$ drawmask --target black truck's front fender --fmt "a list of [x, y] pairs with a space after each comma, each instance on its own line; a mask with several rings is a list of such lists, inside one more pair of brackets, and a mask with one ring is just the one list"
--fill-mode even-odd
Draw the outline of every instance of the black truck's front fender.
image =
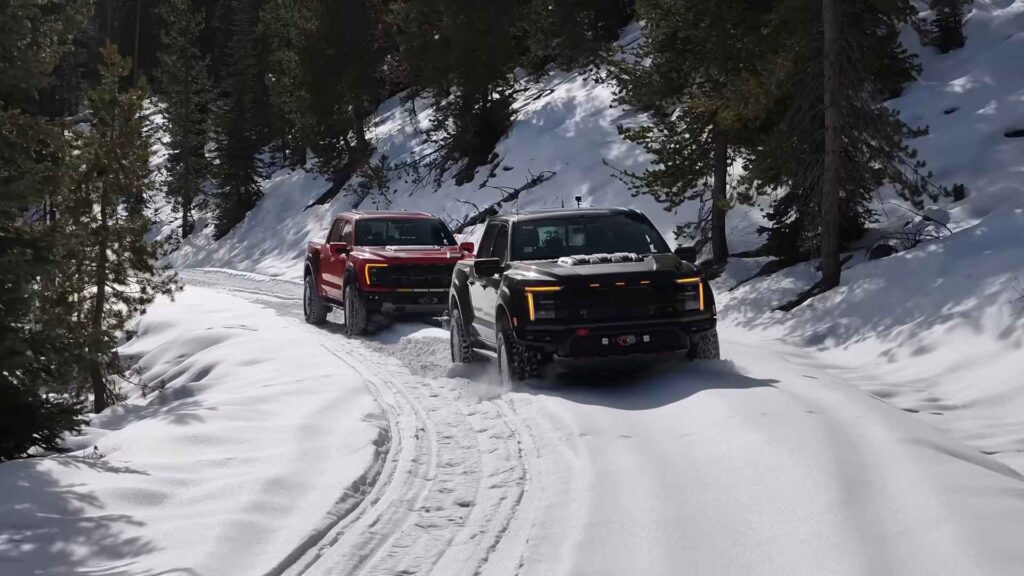
[[469, 272], [464, 265], [456, 265], [452, 275], [452, 281], [449, 293], [449, 305], [459, 310], [464, 323], [467, 327], [472, 325], [475, 319], [471, 298], [469, 294], [468, 277]]

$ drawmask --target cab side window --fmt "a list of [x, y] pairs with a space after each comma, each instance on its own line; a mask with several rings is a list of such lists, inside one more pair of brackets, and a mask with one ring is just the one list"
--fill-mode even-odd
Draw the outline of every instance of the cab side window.
[[327, 239], [327, 243], [339, 242], [341, 236], [342, 220], [335, 220], [330, 229]]
[[353, 226], [352, 222], [346, 220], [341, 228], [339, 241], [348, 243], [351, 247], [353, 244]]
[[507, 256], [509, 232], [509, 227], [503, 223], [497, 226], [497, 230], [490, 253], [490, 257], [500, 259], [503, 264], [507, 261]]
[[487, 258], [491, 257], [492, 250], [491, 250], [498, 227], [498, 224], [490, 221], [486, 226], [484, 233], [477, 251], [476, 258]]

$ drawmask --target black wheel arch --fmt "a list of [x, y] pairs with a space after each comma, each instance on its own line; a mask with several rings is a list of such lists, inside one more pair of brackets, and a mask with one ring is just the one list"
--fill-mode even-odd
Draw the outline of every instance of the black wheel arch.
[[475, 319], [472, 307], [472, 301], [468, 291], [467, 278], [466, 279], [467, 272], [464, 267], [457, 265], [452, 276], [452, 282], [449, 293], [449, 300], [450, 306], [456, 307], [462, 316], [464, 325], [471, 326]]

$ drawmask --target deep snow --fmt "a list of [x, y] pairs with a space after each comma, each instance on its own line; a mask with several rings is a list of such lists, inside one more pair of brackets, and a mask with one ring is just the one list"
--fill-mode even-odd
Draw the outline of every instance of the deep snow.
[[[0, 545], [0, 568], [5, 573], [211, 574], [647, 574], [903, 574], [1012, 575], [1024, 570], [1024, 481], [1019, 473], [907, 413], [858, 391], [853, 382], [871, 371], [838, 370], [816, 354], [730, 324], [721, 327], [726, 360], [684, 365], [672, 360], [554, 371], [522, 391], [499, 393], [490, 362], [452, 370], [444, 329], [400, 323], [371, 339], [347, 340], [333, 321], [320, 328], [301, 324], [300, 286], [248, 273], [187, 271], [187, 289], [175, 304], [162, 304], [142, 320], [140, 334], [124, 351], [142, 362], [150, 383], [165, 375], [166, 391], [99, 416], [76, 454], [0, 465], [4, 530]], [[86, 457], [95, 442], [105, 455], [96, 461]], [[385, 460], [374, 444], [388, 448]]]
[[82, 436], [71, 439], [72, 454], [7, 462], [0, 466], [0, 574], [15, 576], [34, 574], [258, 574], [267, 572], [324, 525], [330, 512], [340, 513], [361, 496], [386, 455], [389, 433], [380, 409], [361, 380], [332, 355], [317, 353], [319, 342], [296, 328], [296, 321], [280, 317], [271, 310], [217, 291], [189, 286], [174, 302], [160, 301], [139, 321], [137, 336], [120, 349], [124, 361], [139, 368], [139, 380], [159, 389], [144, 396], [135, 389], [128, 401], [94, 416]]

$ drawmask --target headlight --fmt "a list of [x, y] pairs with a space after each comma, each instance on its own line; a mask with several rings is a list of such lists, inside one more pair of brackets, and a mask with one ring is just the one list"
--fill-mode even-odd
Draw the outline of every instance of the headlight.
[[557, 316], [558, 308], [558, 299], [555, 294], [563, 288], [560, 286], [533, 286], [524, 288], [526, 295], [529, 320], [533, 321], [537, 319], [552, 319]]
[[698, 278], [679, 278], [675, 280], [676, 284], [681, 286], [676, 299], [682, 304], [685, 311], [703, 311], [705, 307], [703, 282]]
[[387, 267], [388, 265], [384, 263], [366, 263], [364, 269], [366, 286], [379, 285], [383, 282], [381, 282], [382, 269]]

